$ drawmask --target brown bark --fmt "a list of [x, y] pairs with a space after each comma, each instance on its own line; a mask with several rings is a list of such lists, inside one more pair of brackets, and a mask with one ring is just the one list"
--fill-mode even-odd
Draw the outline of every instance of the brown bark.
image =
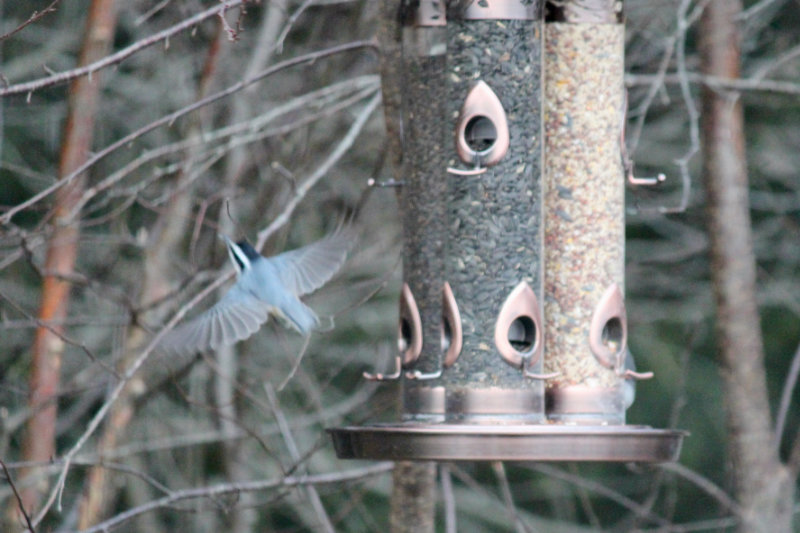
[[425, 533], [434, 531], [435, 504], [436, 498], [435, 484], [436, 474], [436, 463], [430, 462], [396, 462], [393, 472], [393, 488], [391, 500], [390, 523], [390, 532], [395, 533]]
[[[734, 478], [741, 515], [740, 532], [790, 532], [794, 489], [789, 473], [780, 461], [773, 438], [765, 375], [762, 336], [756, 300], [756, 272], [749, 209], [743, 114], [741, 102], [737, 95], [727, 94], [705, 87], [702, 94], [702, 121], [705, 189], [707, 193], [708, 226], [711, 242], [711, 272], [717, 312], [716, 334], [725, 392], [731, 458], [734, 465]], [[737, 18], [742, 8], [739, 0], [712, 0], [706, 8], [701, 21], [700, 42], [703, 72], [707, 75], [736, 79], [740, 74], [740, 37]]]
[[380, 69], [384, 116], [387, 138], [387, 146], [388, 160], [395, 180], [402, 180], [402, 162], [403, 158], [402, 135], [402, 89], [403, 83], [402, 64], [402, 47], [400, 18], [401, 14], [401, 2], [397, 0], [380, 0], [380, 10], [378, 32], [378, 37], [380, 48]]
[[[82, 176], [58, 190], [56, 197], [44, 268], [45, 274], [38, 317], [42, 322], [53, 324], [52, 330], [40, 326], [36, 331], [32, 352], [32, 364], [29, 382], [29, 405], [33, 413], [27, 425], [23, 448], [23, 460], [36, 462], [49, 461], [55, 455], [55, 429], [60, 371], [64, 344], [58, 335], [64, 328], [58, 324], [67, 316], [70, 285], [63, 277], [72, 273], [76, 259], [79, 235], [78, 223], [67, 220], [83, 191], [85, 178]], [[85, 161], [91, 148], [100, 85], [96, 74], [92, 79], [81, 78], [74, 81], [69, 88], [69, 110], [63, 136], [58, 175], [65, 177]], [[90, 5], [79, 64], [84, 65], [91, 63], [106, 55], [113, 38], [116, 20], [113, 0], [94, 0]], [[22, 491], [22, 503], [29, 511], [38, 506], [44, 483], [28, 487]], [[32, 469], [24, 474], [35, 473]]]

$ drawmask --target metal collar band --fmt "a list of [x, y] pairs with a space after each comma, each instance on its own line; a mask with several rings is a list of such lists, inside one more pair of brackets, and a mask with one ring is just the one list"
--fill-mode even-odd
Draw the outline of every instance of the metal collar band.
[[623, 12], [623, 4], [621, 0], [547, 0], [545, 6], [545, 22], [583, 23], [592, 24], [611, 24], [622, 23], [624, 19]]
[[625, 423], [625, 414], [624, 395], [622, 387], [609, 388], [575, 385], [563, 387], [550, 387], [546, 389], [546, 408], [549, 419], [556, 422], [566, 422], [578, 424], [593, 424], [616, 425]]
[[467, 20], [542, 20], [542, 0], [462, 0], [451, 2], [452, 17]]
[[442, 415], [446, 417], [461, 418], [471, 416], [502, 416], [524, 417], [532, 421], [544, 420], [543, 400], [540, 388], [525, 389], [475, 388], [416, 387], [406, 386], [404, 392], [404, 401], [403, 412], [409, 415]]

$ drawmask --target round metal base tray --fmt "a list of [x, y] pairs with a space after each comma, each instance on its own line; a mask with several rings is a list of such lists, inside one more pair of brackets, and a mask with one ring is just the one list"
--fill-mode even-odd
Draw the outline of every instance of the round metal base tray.
[[511, 425], [461, 424], [407, 422], [401, 423], [329, 428], [338, 458], [346, 459], [462, 461], [500, 460], [509, 461], [597, 461], [620, 462], [668, 462], [677, 460], [685, 432], [673, 430], [654, 429], [648, 426], [595, 426], [548, 424]]

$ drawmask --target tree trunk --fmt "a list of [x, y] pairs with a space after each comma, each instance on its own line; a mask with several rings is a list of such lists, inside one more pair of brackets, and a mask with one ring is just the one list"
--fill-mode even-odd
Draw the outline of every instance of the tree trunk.
[[393, 488], [391, 500], [390, 529], [391, 533], [425, 533], [434, 531], [435, 504], [436, 496], [435, 486], [436, 472], [436, 463], [430, 462], [396, 462], [393, 472]]
[[[79, 232], [79, 222], [70, 220], [73, 209], [83, 192], [85, 177], [81, 176], [61, 188], [56, 194], [50, 236], [47, 247], [40, 306], [38, 316], [42, 323], [51, 324], [49, 328], [37, 327], [32, 352], [32, 364], [29, 382], [29, 405], [32, 415], [27, 425], [22, 458], [27, 462], [48, 462], [55, 454], [55, 431], [60, 373], [64, 343], [59, 336], [63, 330], [61, 322], [66, 318], [69, 300], [70, 283], [63, 278], [72, 273], [77, 255]], [[63, 136], [58, 175], [64, 177], [84, 163], [91, 149], [100, 85], [97, 73], [92, 77], [77, 78], [69, 87], [69, 109]], [[81, 66], [90, 64], [106, 55], [113, 40], [116, 20], [113, 0], [93, 0], [89, 10], [79, 62]], [[22, 490], [22, 503], [30, 513], [37, 505], [47, 483], [38, 483]], [[22, 474], [35, 474], [35, 468]]]
[[[716, 334], [726, 398], [727, 419], [737, 498], [741, 508], [740, 532], [779, 532], [791, 530], [793, 484], [785, 467], [781, 464], [773, 438], [765, 375], [762, 339], [755, 290], [756, 274], [749, 206], [742, 105], [737, 94], [727, 94], [705, 87], [702, 94], [704, 178], [708, 204], [708, 229], [711, 241], [711, 271], [717, 314]], [[741, 11], [740, 0], [712, 0], [706, 8], [701, 22], [700, 49], [704, 74], [732, 79], [739, 78], [740, 40], [738, 16]]]

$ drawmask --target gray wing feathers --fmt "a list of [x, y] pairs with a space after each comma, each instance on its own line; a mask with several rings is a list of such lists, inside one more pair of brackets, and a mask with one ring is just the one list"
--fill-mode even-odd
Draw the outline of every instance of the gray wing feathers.
[[238, 285], [234, 285], [218, 303], [194, 319], [170, 332], [159, 345], [160, 350], [170, 353], [196, 353], [211, 349], [216, 350], [221, 347], [247, 338], [257, 331], [268, 319], [270, 306], [243, 290]]
[[300, 296], [311, 292], [321, 287], [334, 276], [344, 263], [347, 255], [355, 241], [352, 228], [346, 227], [321, 240], [301, 248], [282, 253], [267, 259], [274, 265], [282, 283], [294, 294]]

